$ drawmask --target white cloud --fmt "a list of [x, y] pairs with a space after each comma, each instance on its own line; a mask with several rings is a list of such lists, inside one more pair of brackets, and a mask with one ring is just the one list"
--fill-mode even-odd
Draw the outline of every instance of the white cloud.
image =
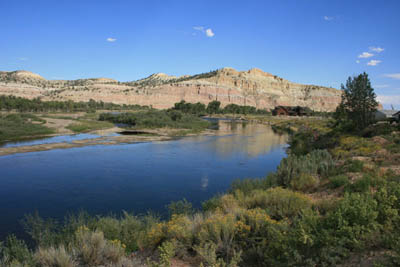
[[381, 84], [383, 85], [376, 85], [372, 87], [376, 88], [380, 88], [378, 89], [383, 88], [387, 88], [390, 86], [386, 84]]
[[375, 52], [380, 53], [385, 50], [383, 49], [385, 48], [378, 47], [369, 47], [370, 51], [374, 51]]
[[357, 57], [360, 58], [368, 58], [374, 56], [374, 54], [367, 52], [363, 52], [362, 54]]
[[29, 59], [25, 57], [21, 57], [17, 59], [20, 61], [26, 61]]
[[213, 37], [215, 35], [212, 30], [211, 28], [210, 28], [205, 31], [207, 32], [205, 32], [207, 37]]
[[384, 105], [392, 105], [390, 104], [396, 105], [400, 105], [400, 95], [378, 95], [376, 100]]
[[400, 79], [400, 73], [394, 73], [392, 74], [384, 74], [384, 76], [389, 78], [396, 79]]
[[334, 19], [334, 17], [329, 16], [325, 16], [322, 18], [326, 21], [330, 21]]
[[112, 38], [110, 37], [106, 39], [108, 42], [114, 42], [118, 39], [115, 38]]
[[200, 31], [204, 31], [204, 27], [202, 26], [194, 26], [193, 29], [196, 30]]
[[211, 28], [205, 29], [205, 27], [201, 26], [194, 26], [193, 29], [204, 33], [207, 37], [211, 37], [215, 36], [215, 35]]
[[356, 63], [359, 64], [360, 62], [360, 60], [356, 60]]
[[366, 64], [369, 66], [375, 66], [382, 62], [381, 60], [371, 60]]

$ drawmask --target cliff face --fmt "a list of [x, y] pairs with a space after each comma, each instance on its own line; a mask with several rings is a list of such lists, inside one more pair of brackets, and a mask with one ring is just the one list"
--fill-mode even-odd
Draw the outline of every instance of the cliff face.
[[340, 102], [341, 98], [341, 91], [332, 88], [310, 85], [297, 84], [286, 80], [258, 69], [252, 69], [248, 71], [237, 71], [231, 68], [224, 68], [212, 72], [190, 76], [170, 76], [161, 73], [152, 75], [144, 79], [131, 82], [120, 82], [106, 78], [71, 80], [46, 80], [39, 75], [24, 71], [10, 72], [0, 72], [0, 94], [20, 96], [29, 98], [40, 97], [44, 100], [63, 100], [86, 101], [93, 99], [97, 101], [112, 102], [120, 104], [129, 104], [150, 105], [156, 108], [170, 108], [177, 102], [184, 100], [188, 102], [201, 102], [206, 104], [211, 101], [216, 100], [220, 101], [223, 106], [230, 104], [247, 105], [270, 109], [278, 105], [296, 106], [294, 105], [306, 106], [316, 111], [333, 111]]

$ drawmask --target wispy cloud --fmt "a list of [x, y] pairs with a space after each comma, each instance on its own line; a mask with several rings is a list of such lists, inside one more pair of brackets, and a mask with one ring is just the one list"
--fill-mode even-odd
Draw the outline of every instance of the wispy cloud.
[[400, 79], [400, 73], [393, 73], [391, 74], [384, 74], [384, 76], [389, 78], [396, 79]]
[[356, 63], [359, 64], [360, 62], [360, 60], [356, 60]]
[[380, 52], [384, 51], [384, 48], [378, 47], [369, 47], [370, 51], [373, 51], [377, 53], [382, 53]]
[[368, 58], [374, 56], [374, 54], [368, 52], [364, 52], [357, 57], [359, 58]]
[[334, 18], [335, 17], [329, 16], [325, 16], [322, 18], [326, 21], [332, 21]]
[[204, 31], [204, 27], [202, 26], [194, 26], [193, 29], [196, 30], [200, 31]]
[[379, 60], [371, 60], [366, 64], [369, 66], [376, 66], [383, 61]]
[[193, 28], [194, 30], [199, 31], [205, 34], [206, 36], [211, 38], [211, 37], [215, 36], [215, 35], [211, 28], [207, 28], [207, 29], [203, 26], [194, 26]]
[[110, 37], [105, 40], [108, 42], [114, 42], [118, 39]]
[[385, 104], [388, 105], [392, 104], [396, 105], [400, 105], [400, 95], [378, 95], [377, 98], [378, 102], [379, 102], [385, 105]]
[[26, 61], [29, 59], [26, 57], [21, 57], [17, 59], [20, 61]]
[[387, 88], [390, 86], [386, 84], [381, 84], [383, 85], [376, 85], [372, 87], [380, 89], [383, 88]]

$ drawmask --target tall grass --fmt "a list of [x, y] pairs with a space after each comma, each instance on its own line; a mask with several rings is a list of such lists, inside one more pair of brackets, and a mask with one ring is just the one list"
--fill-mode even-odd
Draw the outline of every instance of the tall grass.
[[37, 117], [37, 116], [30, 114], [17, 114], [1, 115], [0, 113], [0, 143], [5, 141], [9, 141], [27, 138], [52, 134], [54, 131], [43, 125], [46, 121]]

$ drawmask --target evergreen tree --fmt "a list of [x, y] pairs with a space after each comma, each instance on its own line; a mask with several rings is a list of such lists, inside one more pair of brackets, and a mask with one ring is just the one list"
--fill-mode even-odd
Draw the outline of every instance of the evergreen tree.
[[354, 130], [361, 130], [374, 122], [375, 118], [375, 113], [377, 109], [378, 103], [376, 100], [376, 95], [374, 92], [367, 74], [365, 72], [355, 77], [349, 77], [347, 81], [345, 87], [342, 83], [341, 88], [343, 91], [341, 104], [337, 108], [335, 116], [338, 120], [347, 120], [353, 131]]

